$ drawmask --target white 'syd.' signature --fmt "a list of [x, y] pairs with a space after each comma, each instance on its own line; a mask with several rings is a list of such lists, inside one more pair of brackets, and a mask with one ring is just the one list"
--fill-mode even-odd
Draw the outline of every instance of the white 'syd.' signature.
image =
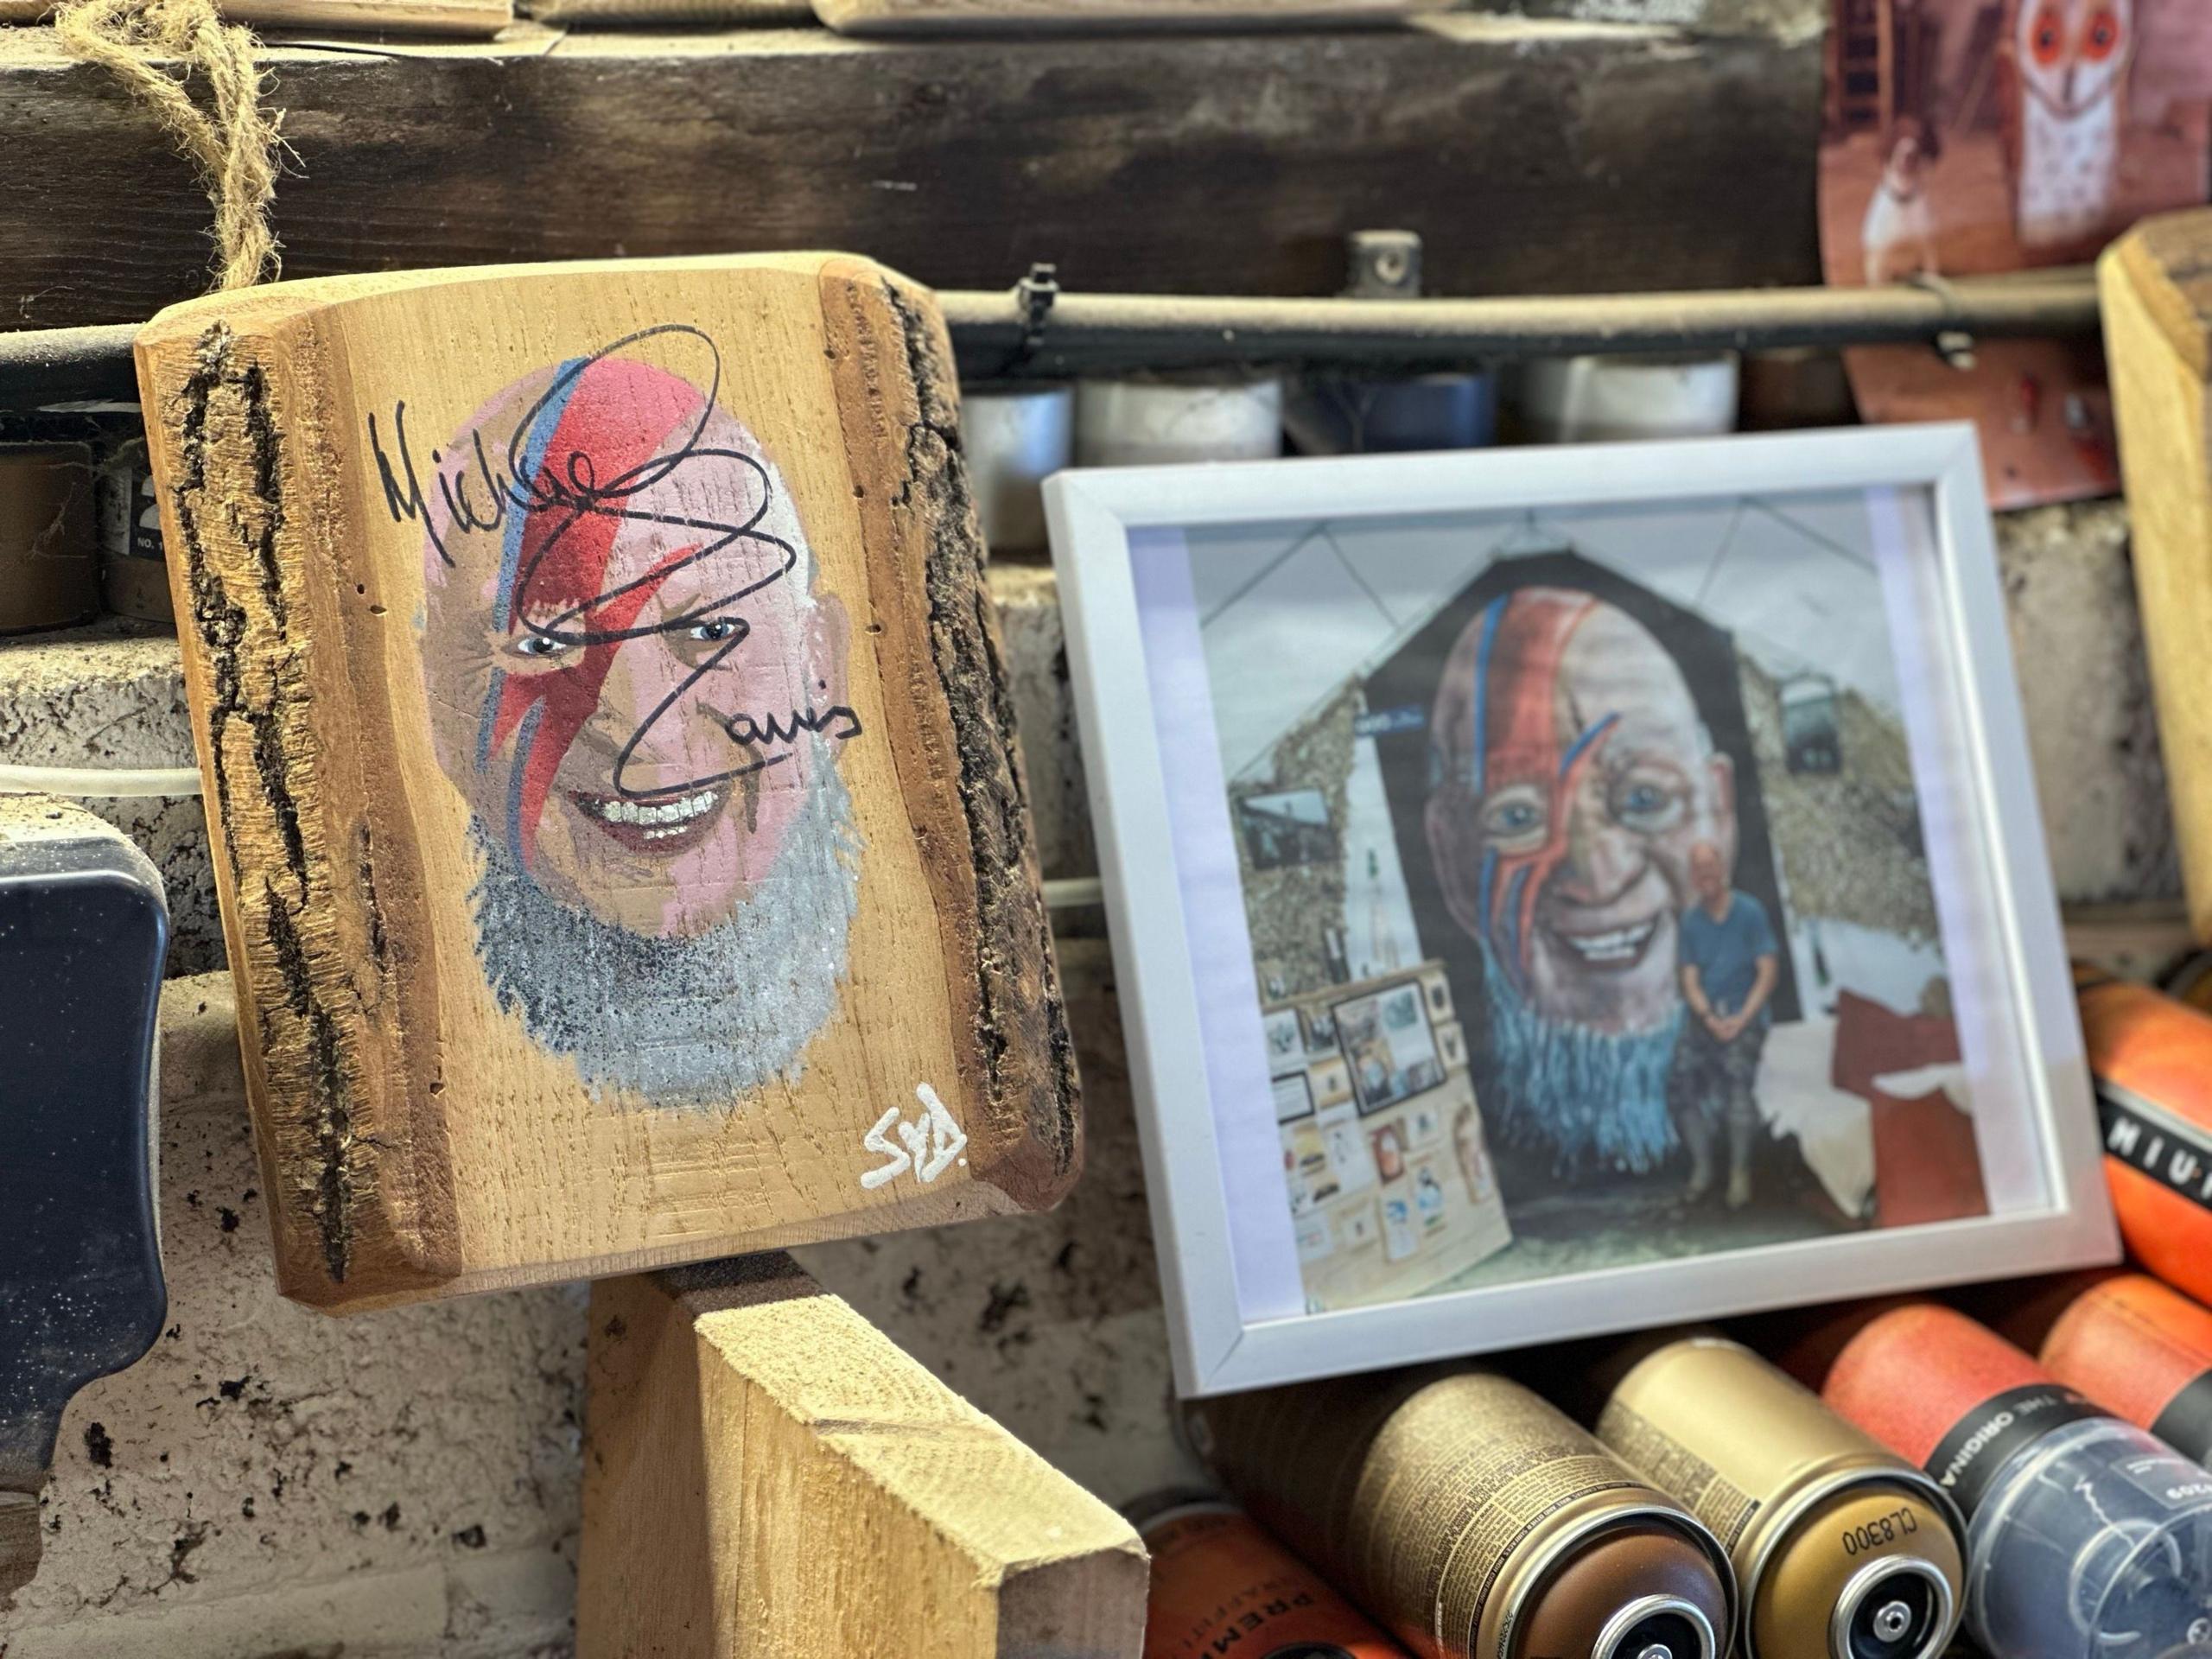
[[[912, 1167], [920, 1182], [930, 1185], [957, 1161], [964, 1167], [967, 1160], [960, 1156], [969, 1140], [930, 1084], [918, 1084], [915, 1093], [925, 1111], [918, 1122], [904, 1122], [899, 1106], [888, 1109], [862, 1139], [864, 1149], [884, 1155], [887, 1161], [861, 1174], [860, 1185], [868, 1191], [881, 1186]], [[894, 1146], [887, 1134], [895, 1129], [899, 1144]]]

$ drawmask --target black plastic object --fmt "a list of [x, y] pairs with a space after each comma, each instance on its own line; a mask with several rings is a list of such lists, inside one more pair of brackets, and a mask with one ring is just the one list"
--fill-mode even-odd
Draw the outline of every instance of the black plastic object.
[[37, 1562], [37, 1503], [63, 1408], [83, 1384], [140, 1358], [161, 1331], [167, 1311], [154, 1206], [155, 1042], [168, 921], [160, 874], [124, 836], [83, 809], [42, 797], [0, 797], [0, 1602], [29, 1577]]

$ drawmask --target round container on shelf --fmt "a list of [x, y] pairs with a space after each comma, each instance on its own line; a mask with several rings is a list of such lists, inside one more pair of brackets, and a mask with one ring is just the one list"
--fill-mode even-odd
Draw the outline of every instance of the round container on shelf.
[[1443, 372], [1394, 378], [1332, 372], [1305, 376], [1288, 399], [1284, 423], [1294, 448], [1303, 454], [1396, 453], [1486, 447], [1496, 440], [1496, 378], [1488, 372]]
[[1734, 430], [1738, 408], [1738, 359], [1734, 353], [1697, 358], [1585, 356], [1534, 359], [1522, 371], [1520, 403], [1529, 436], [1544, 442], [1597, 442], [1717, 435]]
[[1283, 387], [1280, 378], [1198, 379], [1176, 377], [1079, 381], [1077, 385], [1075, 449], [1077, 464], [1088, 467], [1144, 465], [1269, 458], [1282, 453]]
[[1040, 490], [1044, 479], [1073, 461], [1074, 387], [1066, 384], [988, 383], [962, 389], [962, 440], [986, 544], [991, 554], [1039, 552], [1048, 542]]
[[100, 611], [99, 562], [92, 505], [93, 458], [89, 446], [73, 443], [29, 443], [0, 446], [0, 635], [72, 626], [92, 620]]
[[143, 438], [130, 438], [103, 456], [94, 484], [100, 554], [100, 587], [104, 607], [110, 613], [142, 620], [172, 624], [175, 620], [156, 494]]

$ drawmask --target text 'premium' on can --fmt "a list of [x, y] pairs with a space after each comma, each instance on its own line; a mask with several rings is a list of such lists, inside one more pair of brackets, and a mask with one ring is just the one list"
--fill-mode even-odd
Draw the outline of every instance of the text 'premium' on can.
[[1185, 1497], [1133, 1509], [1130, 1514], [1152, 1558], [1143, 1659], [1212, 1659], [1230, 1652], [1267, 1659], [1404, 1659], [1405, 1650], [1313, 1570], [1234, 1505], [1222, 1500]]
[[1716, 1337], [1697, 1336], [1672, 1342], [1637, 1359], [1610, 1393], [1596, 1425], [1599, 1439], [1655, 1484], [1685, 1503], [1729, 1550], [1742, 1590], [1741, 1654], [1751, 1659], [1928, 1659], [1944, 1651], [1957, 1625], [1963, 1560], [1953, 1511], [1933, 1479], [1831, 1411], [1810, 1390], [1745, 1347]]
[[1954, 1310], [1923, 1303], [1899, 1308], [1868, 1324], [1840, 1353], [1822, 1394], [1840, 1413], [1930, 1473], [1966, 1516], [1965, 1626], [1992, 1659], [2161, 1659], [2212, 1652], [2212, 1475], [2139, 1428], [2106, 1413], [1993, 1332]]
[[1644, 1482], [1564, 1414], [1522, 1386], [1486, 1371], [1429, 1369], [1386, 1378], [1344, 1378], [1192, 1402], [1188, 1419], [1193, 1445], [1255, 1518], [1319, 1568], [1422, 1659], [1721, 1659], [1734, 1616], [1732, 1571], [1716, 1540], [1685, 1509]]

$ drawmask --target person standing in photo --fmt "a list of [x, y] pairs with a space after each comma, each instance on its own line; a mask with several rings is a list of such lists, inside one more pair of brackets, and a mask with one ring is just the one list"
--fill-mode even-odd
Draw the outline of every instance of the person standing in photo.
[[1690, 1013], [1675, 1046], [1667, 1086], [1669, 1110], [1692, 1159], [1686, 1202], [1701, 1202], [1714, 1184], [1716, 1141], [1725, 1126], [1728, 1154], [1727, 1207], [1739, 1211], [1751, 1201], [1751, 1155], [1759, 1117], [1756, 1091], [1758, 1067], [1771, 1020], [1770, 1001], [1779, 976], [1779, 947], [1764, 907], [1754, 898], [1731, 887], [1727, 865], [1718, 845], [1704, 840], [1690, 850], [1689, 870], [1696, 900], [1679, 919], [1678, 963], [1682, 995]]

